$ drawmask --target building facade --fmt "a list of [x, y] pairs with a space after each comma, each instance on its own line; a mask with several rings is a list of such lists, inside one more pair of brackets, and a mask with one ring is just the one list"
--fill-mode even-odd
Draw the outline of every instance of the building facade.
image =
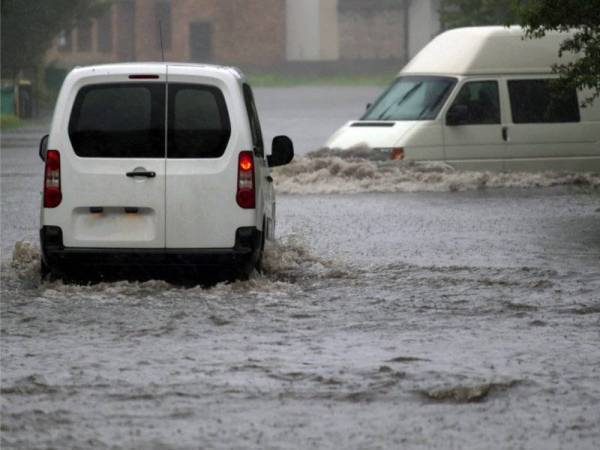
[[115, 0], [103, 16], [97, 19], [80, 23], [73, 29], [63, 32], [47, 55], [47, 64], [66, 69], [78, 65], [130, 61], [158, 61], [163, 60], [185, 62], [213, 62], [251, 67], [270, 67], [296, 62], [388, 60], [402, 65], [439, 32], [438, 0]]
[[159, 61], [163, 59], [170, 61], [189, 62], [217, 62], [227, 64], [245, 64], [255, 66], [272, 65], [285, 59], [285, 0], [116, 0], [101, 18], [79, 24], [73, 29], [62, 33], [47, 56], [47, 63], [66, 68], [77, 65], [129, 61]]

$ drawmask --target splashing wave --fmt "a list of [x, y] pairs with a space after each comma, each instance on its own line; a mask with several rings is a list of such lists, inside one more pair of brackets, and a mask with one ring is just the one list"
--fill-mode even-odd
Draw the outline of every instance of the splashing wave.
[[[255, 290], [263, 292], [287, 290], [296, 282], [303, 280], [346, 278], [351, 276], [350, 271], [339, 262], [322, 258], [313, 254], [308, 245], [298, 235], [291, 235], [274, 242], [267, 242], [263, 260], [263, 273], [254, 273], [249, 280], [229, 283], [221, 283], [209, 289], [199, 286], [194, 288], [206, 293], [215, 293], [221, 291], [250, 291]], [[100, 292], [111, 297], [118, 296], [137, 296], [159, 292], [167, 293], [172, 290], [178, 290], [182, 288], [161, 280], [103, 282], [88, 286], [73, 284], [66, 284], [59, 280], [50, 281], [41, 279], [40, 270], [40, 250], [37, 245], [27, 241], [17, 241], [14, 246], [12, 260], [2, 264], [2, 272], [3, 280], [13, 286], [40, 289], [45, 297], [58, 297], [71, 294], [76, 295], [81, 294], [83, 289], [91, 292]]]
[[346, 151], [323, 149], [295, 159], [292, 163], [275, 170], [274, 176], [278, 192], [290, 194], [343, 194], [372, 192], [463, 191], [499, 187], [520, 188], [546, 187], [564, 185], [576, 185], [600, 188], [600, 173], [520, 172], [460, 171], [442, 162], [390, 161], [385, 153], [363, 148], [357, 148]]

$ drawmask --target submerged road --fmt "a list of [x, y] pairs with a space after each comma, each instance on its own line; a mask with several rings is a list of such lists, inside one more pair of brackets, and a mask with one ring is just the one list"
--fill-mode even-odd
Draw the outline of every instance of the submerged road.
[[[503, 177], [491, 188], [481, 181], [490, 175], [437, 172], [430, 178], [415, 173], [408, 192], [377, 192], [381, 184], [365, 184], [365, 170], [348, 170], [344, 185], [361, 187], [353, 194], [306, 194], [297, 170], [274, 173], [276, 181], [288, 194], [278, 195], [278, 241], [267, 248], [264, 274], [247, 281], [209, 288], [181, 288], [161, 281], [104, 283], [93, 287], [40, 282], [38, 275], [37, 222], [42, 165], [23, 133], [24, 144], [2, 148], [1, 423], [1, 448], [246, 449], [296, 448], [361, 449], [400, 448], [597, 449], [600, 438], [600, 191], [586, 178], [561, 178], [560, 186], [534, 187], [540, 180], [526, 174], [518, 175], [526, 188], [502, 187]], [[266, 136], [273, 136], [283, 110], [290, 111], [282, 126], [304, 153], [319, 146], [335, 125], [318, 117], [337, 117], [340, 123], [355, 116], [376, 88], [344, 88], [333, 106], [319, 88], [256, 90]], [[366, 162], [372, 177], [379, 181], [378, 167]], [[323, 159], [321, 166], [346, 163]]]

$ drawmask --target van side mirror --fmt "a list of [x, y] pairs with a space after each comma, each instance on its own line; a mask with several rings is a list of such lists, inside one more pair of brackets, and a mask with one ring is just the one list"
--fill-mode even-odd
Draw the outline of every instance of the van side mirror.
[[449, 126], [456, 126], [464, 124], [468, 122], [468, 115], [469, 111], [467, 106], [463, 104], [456, 104], [451, 107], [447, 113], [446, 118], [446, 124]]
[[39, 145], [39, 155], [43, 162], [44, 161], [46, 160], [46, 156], [48, 143], [49, 134], [42, 137], [42, 138]]
[[269, 167], [274, 167], [278, 166], [285, 165], [291, 162], [294, 156], [293, 144], [290, 138], [286, 136], [277, 136], [273, 138], [272, 145], [272, 154], [267, 156], [267, 162]]

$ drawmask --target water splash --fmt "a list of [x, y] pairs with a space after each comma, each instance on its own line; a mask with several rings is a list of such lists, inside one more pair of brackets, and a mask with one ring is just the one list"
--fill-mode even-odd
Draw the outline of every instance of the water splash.
[[426, 191], [437, 192], [474, 190], [488, 188], [528, 188], [567, 185], [588, 186], [592, 188], [600, 188], [600, 173], [523, 172], [459, 171], [444, 162], [390, 161], [385, 153], [363, 148], [356, 148], [346, 151], [323, 149], [295, 159], [292, 163], [275, 170], [274, 176], [278, 192], [292, 194], [343, 194], [373, 192], [409, 192]]
[[11, 262], [2, 263], [2, 278], [14, 287], [39, 289], [42, 297], [49, 298], [62, 298], [66, 296], [79, 296], [84, 293], [97, 298], [141, 297], [160, 294], [165, 296], [178, 295], [185, 291], [187, 295], [193, 295], [203, 297], [243, 292], [278, 292], [290, 290], [296, 282], [309, 279], [326, 279], [346, 277], [350, 275], [341, 263], [316, 256], [302, 238], [294, 234], [277, 241], [267, 242], [263, 259], [263, 273], [254, 272], [248, 281], [238, 281], [218, 284], [209, 288], [205, 286], [181, 287], [162, 280], [101, 282], [91, 285], [65, 283], [60, 279], [54, 280], [42, 279], [40, 269], [41, 254], [38, 246], [28, 241], [19, 241], [15, 243]]
[[17, 241], [14, 246], [11, 260], [9, 264], [2, 262], [2, 272], [12, 278], [16, 278], [28, 286], [39, 286], [41, 279], [40, 271], [41, 261], [41, 256], [39, 247], [31, 242], [25, 241]]
[[301, 237], [297, 235], [290, 235], [278, 241], [268, 243], [266, 247], [263, 262], [263, 268], [265, 273], [268, 277], [280, 280], [295, 281], [299, 279], [315, 278], [319, 279], [326, 278], [343, 278], [350, 275], [348, 271], [341, 263], [323, 258], [314, 255], [309, 247]]

